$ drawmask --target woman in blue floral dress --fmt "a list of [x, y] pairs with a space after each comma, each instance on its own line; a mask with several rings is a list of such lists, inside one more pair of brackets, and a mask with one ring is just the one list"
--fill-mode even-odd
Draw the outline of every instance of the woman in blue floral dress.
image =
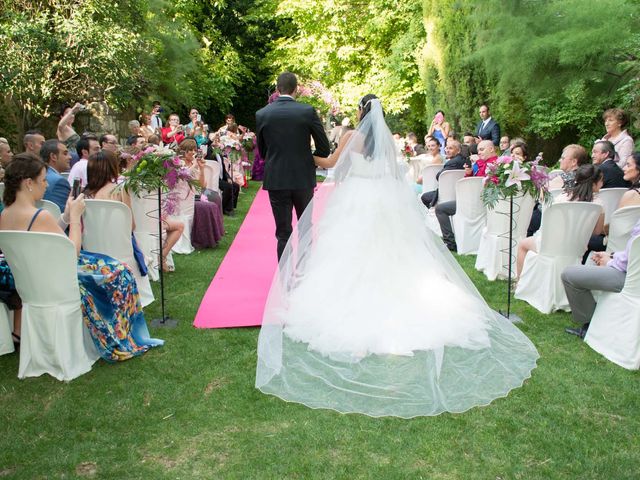
[[[109, 362], [122, 361], [142, 354], [151, 347], [162, 345], [164, 341], [151, 338], [145, 321], [135, 280], [129, 267], [106, 255], [81, 251], [81, 217], [84, 210], [84, 196], [80, 194], [76, 200], [69, 199], [64, 214], [60, 219], [56, 219], [46, 211], [36, 208], [36, 201], [42, 199], [47, 186], [45, 164], [35, 156], [25, 153], [16, 156], [7, 167], [5, 174], [5, 189], [3, 197], [5, 209], [0, 216], [0, 230], [21, 230], [64, 234], [63, 228], [69, 227], [69, 238], [74, 244], [78, 253], [78, 276], [81, 298], [81, 307], [84, 321], [102, 358]], [[19, 321], [14, 330], [14, 337], [19, 340]]]

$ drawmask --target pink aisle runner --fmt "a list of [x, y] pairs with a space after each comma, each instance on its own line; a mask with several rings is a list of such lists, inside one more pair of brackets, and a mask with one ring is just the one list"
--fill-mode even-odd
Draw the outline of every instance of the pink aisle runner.
[[260, 189], [234, 240], [203, 298], [194, 321], [194, 326], [200, 328], [219, 328], [257, 326], [261, 325], [263, 310], [277, 264], [276, 250], [275, 227], [267, 191]]

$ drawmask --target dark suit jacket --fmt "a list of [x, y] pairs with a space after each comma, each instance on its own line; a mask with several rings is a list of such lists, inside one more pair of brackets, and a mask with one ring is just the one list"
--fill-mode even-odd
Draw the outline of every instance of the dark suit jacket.
[[63, 213], [71, 190], [68, 180], [50, 167], [47, 167], [46, 178], [48, 185], [43, 198], [57, 204], [61, 211]]
[[[276, 101], [256, 112], [256, 128], [258, 148], [265, 160], [265, 167], [263, 185], [264, 190], [282, 190], [313, 189], [316, 185], [316, 168], [313, 156], [327, 157], [330, 153], [330, 145], [320, 120], [313, 107], [307, 104], [297, 102], [292, 98], [280, 96]], [[315, 143], [316, 150], [312, 153], [310, 146], [311, 137]]]
[[495, 146], [498, 146], [500, 141], [500, 126], [492, 117], [484, 129], [483, 127], [482, 129], [483, 123], [482, 121], [477, 124], [476, 131], [476, 135], [484, 140], [492, 140]]
[[413, 148], [413, 151], [415, 155], [419, 155], [426, 154], [426, 150], [424, 146], [420, 144], [416, 144]]
[[624, 173], [614, 161], [609, 159], [602, 163], [599, 167], [603, 174], [603, 188], [629, 188], [632, 184], [624, 180]]
[[[465, 165], [471, 166], [471, 163], [469, 159], [465, 158], [460, 154], [459, 154], [454, 157], [450, 159], [446, 162], [444, 166], [436, 175], [436, 180], [438, 180], [442, 172], [449, 170], [460, 170], [464, 169]], [[428, 192], [423, 195], [428, 195], [428, 200], [422, 200], [424, 201], [428, 201], [430, 205], [426, 205], [432, 207], [436, 205], [438, 200], [438, 189], [432, 192]]]
[[460, 153], [454, 157], [448, 160], [444, 165], [443, 169], [439, 171], [436, 175], [436, 180], [439, 180], [439, 176], [440, 176], [442, 172], [449, 170], [459, 170], [464, 169], [465, 165], [471, 166], [469, 159], [465, 159]]

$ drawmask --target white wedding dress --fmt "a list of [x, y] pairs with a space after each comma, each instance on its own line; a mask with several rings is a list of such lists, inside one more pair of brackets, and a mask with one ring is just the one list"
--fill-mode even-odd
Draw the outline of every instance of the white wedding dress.
[[339, 160], [334, 175], [322, 185], [291, 236], [269, 294], [259, 340], [256, 386], [264, 392], [314, 408], [330, 408], [344, 413], [357, 412], [373, 416], [393, 415], [407, 418], [423, 415], [435, 415], [444, 411], [461, 412], [478, 405], [485, 405], [521, 385], [535, 367], [538, 354], [531, 341], [506, 319], [490, 309], [439, 238], [425, 226], [424, 211], [396, 162], [393, 140], [384, 121], [380, 103], [376, 100]]

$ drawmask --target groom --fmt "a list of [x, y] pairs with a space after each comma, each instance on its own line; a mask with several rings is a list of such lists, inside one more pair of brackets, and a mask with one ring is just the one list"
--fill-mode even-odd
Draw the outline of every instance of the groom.
[[[292, 231], [292, 211], [294, 207], [298, 220], [312, 198], [316, 182], [314, 155], [321, 157], [328, 157], [330, 153], [330, 145], [320, 120], [313, 106], [296, 102], [297, 78], [293, 73], [286, 72], [279, 75], [277, 82], [277, 89], [280, 95], [273, 103], [256, 112], [256, 127], [258, 148], [265, 161], [263, 188], [268, 191], [271, 206], [276, 225], [277, 253], [279, 261]], [[311, 138], [313, 138], [316, 150], [311, 152]]]

